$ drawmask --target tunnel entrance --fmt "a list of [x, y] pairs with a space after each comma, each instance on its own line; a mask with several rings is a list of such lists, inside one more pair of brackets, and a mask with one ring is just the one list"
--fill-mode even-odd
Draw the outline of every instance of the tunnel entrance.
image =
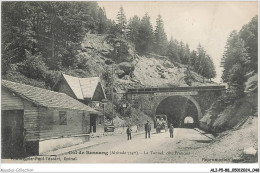
[[[168, 127], [170, 123], [173, 123], [174, 127], [183, 127], [192, 128], [198, 126], [198, 109], [194, 103], [195, 102], [186, 97], [180, 96], [169, 96], [160, 102], [156, 109], [156, 115], [163, 114], [167, 115]], [[188, 122], [187, 119], [191, 119]], [[191, 120], [192, 118], [193, 122]]]

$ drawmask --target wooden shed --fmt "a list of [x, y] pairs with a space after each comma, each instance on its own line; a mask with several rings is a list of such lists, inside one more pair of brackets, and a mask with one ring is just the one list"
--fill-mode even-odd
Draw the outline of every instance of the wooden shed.
[[95, 133], [96, 132], [104, 132], [104, 105], [101, 100], [106, 100], [106, 95], [100, 79], [99, 77], [81, 78], [71, 76], [64, 74], [62, 74], [59, 81], [54, 85], [53, 90], [55, 91], [64, 93], [91, 107], [96, 110], [99, 111], [103, 112], [103, 115], [97, 116], [93, 114], [92, 116], [91, 114], [90, 120], [91, 132]]
[[2, 80], [1, 95], [2, 99], [1, 106], [1, 126], [2, 136], [1, 140], [2, 152], [2, 158], [16, 158], [34, 155], [37, 155], [56, 149], [60, 147], [74, 145], [89, 140], [90, 126], [90, 114], [100, 114], [99, 112], [65, 94], [27, 85], [4, 80]]

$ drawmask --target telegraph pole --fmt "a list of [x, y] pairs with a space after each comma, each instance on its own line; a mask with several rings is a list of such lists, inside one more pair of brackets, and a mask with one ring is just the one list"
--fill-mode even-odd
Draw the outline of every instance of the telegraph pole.
[[113, 103], [114, 99], [113, 89], [114, 85], [114, 65], [112, 62], [112, 84], [110, 85], [112, 85], [111, 89], [111, 93], [112, 105], [112, 125], [113, 125], [114, 111], [114, 107]]

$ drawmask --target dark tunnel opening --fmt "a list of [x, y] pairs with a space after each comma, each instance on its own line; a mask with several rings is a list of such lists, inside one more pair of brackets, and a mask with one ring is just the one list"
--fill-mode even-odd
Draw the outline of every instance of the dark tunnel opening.
[[173, 123], [174, 127], [187, 127], [189, 128], [198, 126], [198, 111], [194, 103], [189, 99], [185, 97], [179, 96], [172, 96], [168, 97], [162, 101], [161, 101], [156, 110], [156, 115], [164, 114], [167, 115], [167, 119], [168, 125], [168, 127], [170, 123]]

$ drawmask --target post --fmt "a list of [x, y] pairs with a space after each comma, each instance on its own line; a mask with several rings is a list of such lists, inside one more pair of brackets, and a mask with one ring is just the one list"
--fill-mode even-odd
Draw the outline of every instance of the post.
[[105, 103], [101, 104], [103, 105], [103, 122], [105, 119]]
[[112, 105], [112, 126], [113, 124], [114, 111], [113, 107], [114, 109], [113, 100], [114, 102], [113, 98], [113, 94], [114, 80], [114, 76], [113, 78], [114, 72], [114, 64], [112, 64], [112, 89], [111, 93]]

